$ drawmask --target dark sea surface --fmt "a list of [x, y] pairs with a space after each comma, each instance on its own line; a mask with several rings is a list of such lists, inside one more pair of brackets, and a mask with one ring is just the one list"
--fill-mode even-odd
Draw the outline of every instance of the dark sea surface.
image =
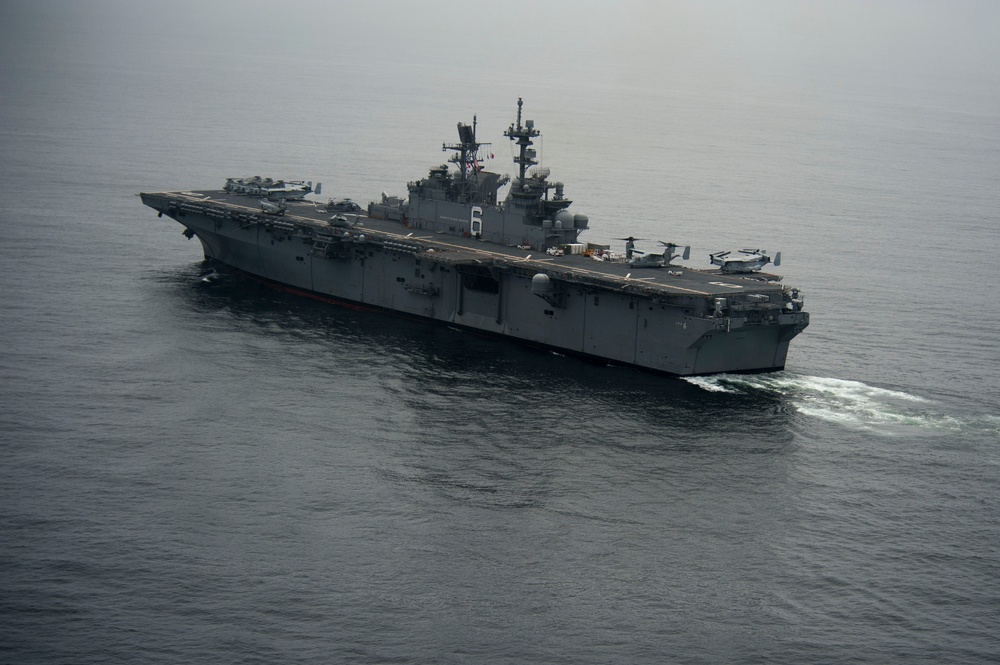
[[[605, 663], [985, 663], [1000, 660], [1000, 71], [995, 47], [940, 62], [926, 54], [858, 50], [823, 58], [815, 48], [794, 59], [765, 39], [741, 45], [679, 37], [706, 27], [689, 20], [661, 40], [630, 39], [661, 30], [638, 11], [604, 41], [562, 2], [537, 10], [541, 26], [516, 33], [531, 4], [481, 9], [467, 30], [453, 29], [463, 4], [292, 7], [298, 18], [256, 19], [271, 6], [101, 3], [6, 3], [0, 11], [0, 340], [0, 663]], [[514, 171], [503, 131], [513, 119], [519, 95], [543, 134], [542, 159], [592, 224], [584, 239], [606, 243], [628, 234], [692, 245], [692, 267], [707, 265], [707, 252], [754, 245], [782, 251], [785, 282], [803, 288], [813, 324], [793, 342], [785, 372], [680, 380], [583, 361], [433, 326], [301, 300], [211, 271], [176, 223], [142, 206], [136, 192], [221, 186], [225, 177], [257, 174], [324, 181], [324, 194], [364, 201], [396, 193], [448, 157], [438, 147], [478, 113], [479, 137], [493, 142], [494, 170]], [[598, 24], [614, 24], [608, 7], [581, 3]]]

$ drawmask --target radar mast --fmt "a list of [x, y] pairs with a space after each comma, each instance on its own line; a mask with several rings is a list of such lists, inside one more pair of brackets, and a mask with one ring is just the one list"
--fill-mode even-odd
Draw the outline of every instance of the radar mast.
[[528, 166], [539, 164], [536, 158], [536, 152], [531, 146], [533, 145], [532, 138], [540, 135], [540, 131], [535, 129], [533, 120], [526, 120], [522, 127], [522, 114], [523, 100], [519, 97], [516, 125], [512, 124], [504, 134], [519, 145], [519, 154], [513, 160], [519, 167], [519, 181], [523, 184]]
[[454, 150], [458, 151], [450, 157], [448, 161], [456, 165], [459, 173], [455, 195], [457, 201], [466, 202], [472, 201], [480, 190], [479, 181], [479, 174], [482, 169], [479, 157], [479, 147], [491, 145], [487, 143], [479, 143], [476, 138], [477, 117], [475, 115], [472, 126], [460, 122], [457, 126], [459, 137], [459, 142], [455, 144], [443, 144], [442, 151]]

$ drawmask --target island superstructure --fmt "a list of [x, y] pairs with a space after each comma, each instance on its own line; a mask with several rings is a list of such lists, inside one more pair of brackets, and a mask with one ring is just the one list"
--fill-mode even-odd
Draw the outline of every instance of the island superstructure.
[[[320, 205], [305, 199], [255, 201], [231, 185], [222, 190], [141, 193], [143, 203], [185, 226], [185, 236], [199, 238], [206, 258], [217, 265], [300, 295], [443, 323], [585, 357], [677, 375], [772, 371], [784, 368], [790, 341], [810, 323], [799, 290], [781, 284], [780, 277], [759, 271], [771, 258], [759, 251], [747, 269], [694, 269], [673, 263], [680, 255], [668, 244], [662, 254], [640, 254], [628, 238], [627, 255], [614, 254], [607, 245], [581, 242], [580, 235], [590, 227], [588, 216], [572, 212], [562, 183], [549, 181], [549, 170], [538, 167], [533, 143], [540, 133], [531, 120], [522, 120], [522, 101], [518, 100], [517, 118], [504, 133], [516, 147], [516, 175], [506, 176], [483, 169], [476, 124], [458, 124], [459, 142], [442, 146], [456, 168], [433, 167], [425, 178], [407, 184], [408, 198], [384, 196], [365, 210], [347, 200]], [[506, 197], [498, 193], [509, 184]]]

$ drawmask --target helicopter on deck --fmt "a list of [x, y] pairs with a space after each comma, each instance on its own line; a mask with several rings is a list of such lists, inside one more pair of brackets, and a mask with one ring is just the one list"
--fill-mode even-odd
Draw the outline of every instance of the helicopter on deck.
[[[722, 273], [750, 273], [759, 271], [766, 265], [773, 262], [767, 250], [755, 249], [742, 249], [737, 252], [729, 251], [718, 252], [710, 254], [711, 263], [720, 267]], [[781, 257], [781, 251], [774, 253], [773, 263], [776, 267], [780, 265]]]
[[626, 260], [631, 268], [659, 268], [671, 266], [671, 262], [678, 257], [688, 261], [690, 254], [690, 246], [684, 246], [682, 254], [674, 251], [682, 247], [674, 243], [659, 241], [665, 248], [662, 253], [648, 253], [635, 249], [635, 241], [643, 239], [630, 237], [620, 239], [626, 241]]
[[283, 198], [276, 201], [273, 201], [265, 198], [260, 200], [259, 206], [264, 213], [274, 215], [283, 215], [287, 209], [287, 206]]

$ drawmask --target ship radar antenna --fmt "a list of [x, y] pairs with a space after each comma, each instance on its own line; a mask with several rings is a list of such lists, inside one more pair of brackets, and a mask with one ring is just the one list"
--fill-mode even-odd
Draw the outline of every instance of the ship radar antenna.
[[477, 116], [474, 117], [472, 126], [462, 123], [458, 123], [459, 142], [454, 144], [443, 144], [442, 150], [446, 151], [453, 150], [457, 152], [450, 157], [449, 161], [457, 166], [458, 170], [457, 193], [458, 200], [465, 202], [470, 201], [478, 190], [479, 175], [482, 170], [482, 166], [478, 149], [491, 144], [478, 142], [476, 135], [477, 121]]
[[514, 158], [514, 162], [519, 165], [519, 181], [523, 187], [525, 179], [527, 168], [538, 163], [535, 158], [538, 153], [531, 147], [533, 143], [531, 139], [540, 135], [540, 131], [534, 129], [534, 120], [525, 120], [522, 126], [522, 113], [523, 101], [519, 97], [516, 127], [513, 123], [504, 134], [519, 145], [518, 156]]

